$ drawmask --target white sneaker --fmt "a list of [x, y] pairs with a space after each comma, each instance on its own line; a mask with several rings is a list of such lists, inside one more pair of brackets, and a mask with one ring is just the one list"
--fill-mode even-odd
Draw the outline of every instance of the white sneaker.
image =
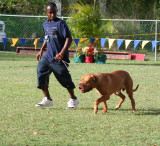
[[43, 98], [42, 102], [41, 102], [35, 105], [38, 107], [49, 107], [53, 106], [53, 100], [48, 100], [46, 96], [45, 98]]
[[78, 99], [79, 98], [75, 99], [70, 99], [67, 104], [68, 104], [67, 109], [72, 109], [76, 108], [79, 103], [80, 103]]

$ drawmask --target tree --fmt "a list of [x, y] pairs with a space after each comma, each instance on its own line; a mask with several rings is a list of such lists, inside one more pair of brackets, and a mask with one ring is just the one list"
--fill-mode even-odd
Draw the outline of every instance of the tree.
[[[111, 18], [136, 19], [159, 19], [160, 17], [160, 0], [110, 0], [63, 0], [59, 0], [62, 4], [62, 16], [68, 16], [72, 9], [74, 9], [70, 6], [75, 3], [87, 5], [85, 4], [97, 6], [97, 4], [100, 8], [100, 11], [103, 16], [103, 18]], [[38, 15], [44, 15], [45, 13], [45, 6], [48, 0], [0, 0], [0, 9], [1, 13], [10, 14], [19, 14]], [[52, 0], [50, 1], [54, 1], [56, 0]]]
[[[106, 36], [108, 32], [112, 31], [113, 29], [113, 27], [110, 21], [101, 22], [103, 21], [99, 20], [102, 18], [99, 9], [99, 7], [97, 6], [80, 4], [74, 4], [73, 6], [72, 13], [70, 13], [70, 16], [71, 18], [67, 20], [67, 22], [70, 27], [72, 34], [74, 38], [90, 38]], [[74, 9], [75, 8], [77, 9]]]
[[132, 19], [156, 19], [155, 10], [155, 6], [156, 0], [133, 0], [135, 1], [127, 0], [107, 0], [107, 13], [109, 16], [109, 17], [114, 19], [115, 18]]
[[4, 0], [1, 2], [0, 9], [1, 13], [14, 14], [27, 14], [36, 15], [40, 15], [44, 14], [45, 10], [45, 8], [46, 0], [40, 0], [42, 1], [36, 0]]

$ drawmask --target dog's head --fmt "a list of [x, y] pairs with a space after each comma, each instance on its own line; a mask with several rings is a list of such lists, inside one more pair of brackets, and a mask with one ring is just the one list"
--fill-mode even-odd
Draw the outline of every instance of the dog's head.
[[92, 74], [86, 74], [88, 75], [84, 75], [81, 79], [81, 82], [79, 84], [79, 88], [83, 94], [84, 93], [91, 91], [94, 87], [95, 81], [96, 81], [96, 77]]

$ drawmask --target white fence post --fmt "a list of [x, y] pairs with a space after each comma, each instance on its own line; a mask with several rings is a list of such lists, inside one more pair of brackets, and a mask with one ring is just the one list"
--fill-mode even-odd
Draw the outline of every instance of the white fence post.
[[[155, 21], [155, 41], [157, 41], [157, 18]], [[157, 44], [155, 47], [155, 61], [157, 61]]]

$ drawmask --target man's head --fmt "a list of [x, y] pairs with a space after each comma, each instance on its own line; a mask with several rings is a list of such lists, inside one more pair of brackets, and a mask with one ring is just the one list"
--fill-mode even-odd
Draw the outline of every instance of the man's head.
[[48, 19], [49, 21], [53, 21], [56, 17], [57, 13], [57, 7], [55, 3], [53, 2], [49, 2], [48, 4], [47, 2], [46, 9], [46, 13], [48, 17]]

